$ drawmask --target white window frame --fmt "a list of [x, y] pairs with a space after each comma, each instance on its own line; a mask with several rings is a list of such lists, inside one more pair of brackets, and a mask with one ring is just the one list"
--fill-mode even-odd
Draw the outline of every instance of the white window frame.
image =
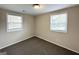
[[[7, 20], [7, 32], [10, 32], [21, 31], [23, 30], [23, 17], [21, 15], [9, 14], [8, 12], [6, 16]], [[8, 29], [8, 15], [17, 16], [22, 17], [22, 26], [21, 24], [22, 28], [20, 28]]]
[[[50, 16], [50, 30], [54, 32], [60, 32], [67, 33], [68, 29], [67, 31], [68, 27], [68, 13], [61, 13], [59, 14], [55, 14]], [[62, 14], [66, 14], [67, 19], [66, 22], [66, 30], [52, 30], [51, 27], [52, 27], [51, 22], [53, 16], [57, 15], [61, 15]]]

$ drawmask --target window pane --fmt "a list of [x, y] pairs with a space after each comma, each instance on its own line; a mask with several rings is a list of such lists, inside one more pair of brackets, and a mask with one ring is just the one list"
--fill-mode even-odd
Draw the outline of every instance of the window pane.
[[66, 32], [67, 30], [67, 14], [66, 13], [64, 14], [55, 15], [51, 16], [51, 22], [50, 20], [51, 24], [50, 27], [51, 25], [51, 30], [56, 31], [62, 31]]
[[20, 16], [8, 15], [7, 24], [7, 30], [10, 31], [15, 31], [23, 29], [22, 28], [22, 17]]
[[10, 15], [8, 15], [8, 22], [22, 22], [22, 17], [18, 16]]

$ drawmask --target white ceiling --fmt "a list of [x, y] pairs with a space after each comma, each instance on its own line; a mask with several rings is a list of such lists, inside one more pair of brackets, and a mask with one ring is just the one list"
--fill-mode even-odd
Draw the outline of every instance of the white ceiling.
[[[0, 4], [0, 8], [1, 8], [13, 11], [22, 13], [26, 14], [35, 15], [39, 15], [40, 14], [49, 12], [61, 9], [71, 7], [76, 5], [74, 4], [40, 4], [40, 8], [38, 9], [34, 9], [32, 6], [32, 4]], [[23, 11], [24, 9], [24, 13]]]

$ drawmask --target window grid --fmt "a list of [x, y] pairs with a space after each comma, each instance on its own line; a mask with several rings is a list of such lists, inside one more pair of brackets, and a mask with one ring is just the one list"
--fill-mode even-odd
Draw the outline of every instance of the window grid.
[[11, 15], [7, 15], [7, 32], [19, 31], [22, 30], [22, 17], [20, 16]]
[[67, 13], [63, 13], [65, 14], [60, 14], [51, 16], [50, 22], [51, 24], [50, 23], [50, 28], [52, 31], [63, 32], [67, 32]]

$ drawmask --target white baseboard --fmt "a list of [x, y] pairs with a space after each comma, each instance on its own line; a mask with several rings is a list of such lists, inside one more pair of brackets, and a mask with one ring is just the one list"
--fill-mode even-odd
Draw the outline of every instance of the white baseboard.
[[3, 49], [7, 47], [20, 42], [30, 38], [34, 36], [31, 36], [26, 38], [25, 39], [14, 42], [10, 44], [6, 45], [2, 47], [0, 47], [0, 49]]
[[[2, 47], [0, 49], [2, 49], [12, 45], [20, 42], [30, 38], [35, 36], [32, 36], [30, 37], [29, 37], [25, 39], [15, 42], [12, 43]], [[62, 47], [65, 48], [74, 52], [79, 53], [79, 52], [71, 49], [67, 47], [65, 47], [54, 42], [50, 42], [49, 40], [44, 40], [54, 44]], [[41, 36], [36, 36], [37, 37], [42, 39], [46, 39], [47, 38], [39, 37]]]
[[47, 41], [54, 44], [64, 48], [74, 52], [79, 54], [79, 52], [75, 50], [73, 50], [69, 48], [62, 45], [58, 44], [54, 42], [52, 42], [50, 41], [45, 38], [39, 36], [35, 36], [41, 39], [46, 39], [45, 41]]

